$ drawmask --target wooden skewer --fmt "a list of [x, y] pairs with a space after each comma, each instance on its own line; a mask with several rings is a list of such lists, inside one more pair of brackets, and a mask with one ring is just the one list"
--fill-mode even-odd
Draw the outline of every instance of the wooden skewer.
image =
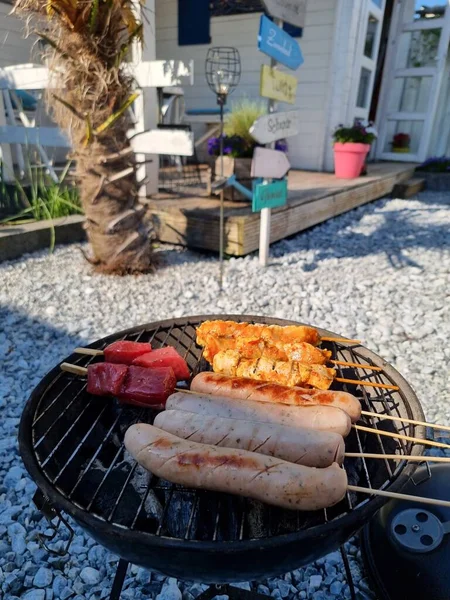
[[75, 354], [76, 353], [94, 356], [99, 356], [104, 355], [104, 351], [102, 350], [95, 349], [89, 348], [78, 347], [74, 349]]
[[321, 341], [328, 341], [342, 343], [360, 344], [361, 340], [343, 338], [335, 337], [330, 337], [326, 336], [324, 337], [320, 337]]
[[351, 485], [348, 485], [347, 488], [350, 491], [365, 493], [371, 495], [376, 495], [399, 500], [405, 500], [425, 504], [429, 504], [438, 506], [449, 507], [450, 509], [450, 501], [443, 500], [437, 499], [425, 498], [418, 496], [410, 495], [406, 494], [368, 488]]
[[388, 389], [398, 391], [400, 387], [393, 385], [389, 384], [375, 383], [367, 381], [355, 380], [344, 378], [337, 378], [337, 377], [333, 379], [338, 382], [347, 383], [358, 385], [368, 386], [377, 388]]
[[450, 426], [448, 426], [421, 421], [400, 417], [383, 414], [376, 413], [362, 410], [361, 413], [363, 415], [374, 417], [381, 419], [385, 419], [393, 421], [397, 421], [420, 426], [428, 427], [445, 431], [450, 431]]
[[357, 430], [377, 434], [384, 436], [407, 441], [411, 441], [420, 444], [443, 448], [450, 448], [450, 445], [440, 442], [419, 438], [408, 436], [398, 433], [394, 433], [382, 430], [367, 427], [359, 425], [352, 425], [353, 428]]
[[384, 370], [380, 367], [374, 366], [367, 364], [363, 364], [351, 362], [342, 361], [333, 359], [333, 360], [328, 361], [336, 365], [348, 366], [357, 368], [373, 370], [374, 371], [381, 371]]
[[71, 364], [65, 362], [60, 365], [61, 370], [74, 374], [83, 376], [87, 374], [88, 370], [87, 368]]
[[[331, 363], [338, 365], [352, 367], [367, 369], [377, 371], [382, 371], [382, 368], [366, 364], [362, 364], [351, 362], [342, 361], [336, 360], [330, 360]], [[74, 353], [95, 356], [101, 356], [105, 354], [103, 350], [88, 348], [78, 347], [74, 349]]]
[[388, 454], [370, 453], [362, 453], [354, 452], [356, 453], [348, 452], [350, 453], [345, 453], [345, 457], [352, 458], [364, 458], [383, 459], [414, 462], [450, 462], [450, 457], [442, 457], [426, 456], [422, 455], [418, 456], [412, 455]]

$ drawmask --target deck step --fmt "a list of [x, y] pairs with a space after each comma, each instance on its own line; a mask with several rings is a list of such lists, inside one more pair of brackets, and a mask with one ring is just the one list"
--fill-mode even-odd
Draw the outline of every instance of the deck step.
[[407, 199], [417, 195], [421, 191], [425, 188], [425, 179], [416, 177], [414, 177], [405, 181], [397, 183], [394, 187], [392, 193], [393, 198]]

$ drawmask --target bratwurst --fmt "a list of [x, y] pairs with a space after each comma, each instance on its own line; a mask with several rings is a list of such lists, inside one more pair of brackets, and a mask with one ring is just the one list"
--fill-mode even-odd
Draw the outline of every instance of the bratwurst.
[[278, 403], [299, 406], [309, 406], [313, 405], [332, 406], [342, 409], [348, 414], [353, 422], [357, 422], [361, 415], [361, 406], [359, 400], [347, 392], [294, 387], [290, 387], [274, 383], [268, 383], [246, 378], [228, 376], [211, 372], [202, 372], [192, 379], [190, 389], [200, 393], [237, 398], [243, 400], [254, 400], [260, 402]]
[[347, 477], [345, 471], [334, 463], [326, 468], [318, 469], [290, 463], [280, 459], [242, 450], [223, 448], [184, 440], [151, 425], [142, 423], [133, 425], [125, 433], [125, 447], [138, 463], [157, 476], [174, 483], [190, 487], [241, 495], [287, 509], [309, 511], [326, 508], [337, 503], [345, 496], [347, 487]]
[[299, 427], [338, 433], [344, 437], [351, 431], [351, 418], [341, 409], [329, 406], [292, 406], [259, 402], [248, 400], [244, 402], [235, 398], [221, 397], [191, 393], [174, 393], [167, 399], [166, 408], [205, 415], [245, 420], [262, 423], [269, 423], [287, 426]]
[[173, 410], [165, 410], [157, 415], [154, 421], [155, 426], [181, 438], [222, 447], [241, 449], [276, 457], [294, 463], [306, 466], [323, 468], [330, 466], [334, 462], [342, 464], [345, 450], [344, 441], [341, 435], [335, 433], [282, 426], [266, 423], [257, 423], [249, 421], [203, 415]]

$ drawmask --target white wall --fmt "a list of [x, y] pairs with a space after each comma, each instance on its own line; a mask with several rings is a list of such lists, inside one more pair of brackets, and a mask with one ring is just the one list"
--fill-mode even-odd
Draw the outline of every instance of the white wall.
[[11, 4], [4, 3], [0, 1], [0, 67], [18, 64], [36, 62], [36, 59], [32, 60], [32, 46], [35, 40], [35, 37], [24, 38], [25, 30], [25, 22], [9, 14], [12, 8]]
[[[324, 143], [331, 62], [331, 57], [335, 15], [335, 0], [309, 0], [303, 37], [299, 39], [305, 61], [296, 73], [299, 82], [298, 86], [296, 106], [301, 112], [301, 126], [299, 136], [289, 138], [289, 156], [293, 167], [314, 170], [321, 170], [323, 161]], [[242, 69], [241, 83], [230, 99], [230, 103], [239, 97], [246, 96], [254, 99], [259, 98], [259, 81], [261, 64], [268, 63], [270, 59], [257, 50], [257, 38], [261, 13], [216, 17], [211, 19], [211, 46], [225, 45], [237, 47], [241, 55]], [[178, 46], [178, 0], [156, 0], [156, 59], [194, 59], [195, 86], [185, 88], [186, 108], [207, 108], [216, 106], [215, 96], [208, 88], [204, 75], [204, 66], [208, 45]], [[278, 110], [294, 108], [290, 105], [278, 104]], [[145, 36], [152, 34], [147, 27]]]

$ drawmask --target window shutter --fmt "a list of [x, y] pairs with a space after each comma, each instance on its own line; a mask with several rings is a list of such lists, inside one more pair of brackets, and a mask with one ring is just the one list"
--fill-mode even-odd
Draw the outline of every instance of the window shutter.
[[178, 42], [179, 46], [189, 45], [208, 44], [211, 42], [210, 31], [210, 0], [178, 0]]
[[283, 26], [284, 31], [290, 35], [295, 38], [298, 37], [302, 37], [302, 28], [298, 27], [295, 26], [288, 23], [284, 23]]

